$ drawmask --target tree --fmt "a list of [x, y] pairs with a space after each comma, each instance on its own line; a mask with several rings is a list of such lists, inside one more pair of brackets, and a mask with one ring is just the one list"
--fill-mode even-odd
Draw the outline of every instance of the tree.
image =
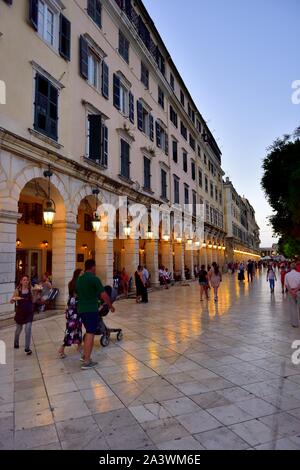
[[280, 139], [276, 139], [272, 145], [267, 150], [268, 152], [263, 161], [263, 168], [264, 172], [261, 183], [269, 203], [275, 213], [270, 217], [270, 221], [273, 228], [274, 234], [280, 237], [279, 246], [281, 250], [287, 257], [300, 256], [300, 125], [292, 135], [285, 135]]

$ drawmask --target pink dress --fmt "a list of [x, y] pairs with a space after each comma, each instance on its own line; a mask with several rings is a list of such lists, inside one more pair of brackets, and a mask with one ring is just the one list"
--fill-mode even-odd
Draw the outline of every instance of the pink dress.
[[215, 274], [214, 269], [211, 269], [209, 272], [209, 277], [210, 283], [212, 287], [219, 287], [222, 279], [221, 273]]

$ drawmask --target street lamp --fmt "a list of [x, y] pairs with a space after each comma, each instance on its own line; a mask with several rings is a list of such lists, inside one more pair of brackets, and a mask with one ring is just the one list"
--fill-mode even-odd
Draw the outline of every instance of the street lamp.
[[98, 199], [99, 189], [96, 188], [92, 190], [93, 195], [95, 195], [95, 210], [93, 214], [92, 225], [92, 229], [95, 233], [96, 232], [100, 229], [101, 223], [101, 219], [97, 213], [97, 205]]
[[130, 236], [131, 231], [131, 227], [127, 225], [128, 226], [124, 227], [124, 232], [125, 236], [128, 236], [126, 237]]
[[43, 174], [45, 178], [48, 178], [48, 192], [47, 199], [44, 203], [43, 215], [44, 221], [46, 226], [52, 226], [54, 220], [55, 214], [55, 204], [53, 200], [51, 199], [50, 194], [50, 179], [53, 174], [50, 169], [50, 165], [49, 164], [48, 170], [44, 171], [44, 173]]

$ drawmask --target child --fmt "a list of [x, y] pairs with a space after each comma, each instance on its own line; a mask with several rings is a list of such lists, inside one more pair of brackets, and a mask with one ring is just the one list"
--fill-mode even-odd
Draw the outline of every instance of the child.
[[10, 303], [16, 303], [16, 313], [14, 319], [17, 325], [16, 327], [14, 341], [14, 348], [19, 350], [19, 338], [23, 328], [23, 325], [25, 325], [25, 353], [29, 355], [33, 354], [30, 348], [31, 338], [31, 332], [33, 317], [33, 307], [31, 287], [29, 277], [30, 276], [24, 275], [21, 280], [19, 285], [15, 291]]
[[277, 281], [276, 275], [272, 267], [269, 267], [267, 273], [267, 281], [269, 281], [271, 293], [274, 293], [275, 283], [275, 281]]

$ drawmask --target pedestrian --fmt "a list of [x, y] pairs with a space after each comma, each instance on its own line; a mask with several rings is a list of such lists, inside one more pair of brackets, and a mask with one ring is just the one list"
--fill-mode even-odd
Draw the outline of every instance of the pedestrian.
[[253, 281], [253, 274], [254, 268], [254, 264], [252, 260], [248, 260], [247, 269], [247, 273], [248, 281], [249, 283]]
[[148, 296], [147, 289], [144, 283], [142, 273], [143, 269], [141, 265], [139, 265], [136, 272], [135, 273], [136, 295], [136, 302], [139, 303], [141, 302], [146, 303], [148, 302]]
[[271, 265], [268, 269], [267, 274], [267, 281], [269, 282], [270, 286], [271, 293], [275, 292], [274, 291], [275, 285], [275, 281], [277, 281], [276, 275], [274, 270], [272, 266]]
[[79, 276], [76, 283], [77, 305], [78, 312], [86, 331], [84, 342], [84, 353], [82, 358], [83, 362], [82, 369], [90, 369], [98, 365], [91, 358], [94, 342], [94, 336], [97, 331], [99, 314], [98, 310], [100, 297], [103, 301], [103, 302], [108, 304], [111, 312], [115, 311], [110, 299], [105, 290], [100, 280], [96, 275], [96, 263], [92, 258], [85, 261], [85, 271], [83, 275]]
[[128, 297], [129, 283], [129, 277], [124, 267], [121, 272], [121, 285], [122, 291], [126, 298]]
[[65, 351], [65, 347], [69, 347], [73, 344], [77, 344], [77, 349], [80, 353], [82, 342], [82, 322], [77, 310], [77, 305], [76, 284], [77, 280], [84, 272], [80, 269], [76, 269], [73, 274], [72, 280], [69, 282], [68, 286], [69, 296], [67, 306], [65, 313], [66, 321], [66, 325], [65, 334], [63, 342], [58, 351], [61, 359], [66, 358]]
[[212, 267], [208, 274], [208, 277], [210, 285], [213, 287], [214, 291], [214, 301], [217, 302], [218, 300], [218, 291], [220, 284], [222, 281], [222, 276], [218, 266], [216, 262], [212, 262]]
[[205, 269], [205, 265], [202, 265], [200, 271], [199, 269], [198, 277], [200, 288], [200, 301], [203, 301], [203, 292], [205, 295], [207, 300], [209, 299], [208, 292], [209, 283], [208, 280], [208, 273]]
[[142, 276], [144, 284], [147, 287], [149, 287], [150, 276], [149, 272], [146, 267], [147, 266], [143, 266], [142, 269]]
[[285, 277], [285, 285], [288, 291], [288, 296], [290, 313], [291, 317], [291, 323], [293, 327], [299, 327], [300, 303], [300, 273], [296, 269], [296, 264], [292, 263], [290, 267], [292, 269], [287, 273]]
[[12, 303], [16, 303], [16, 311], [14, 319], [16, 323], [16, 327], [14, 339], [14, 348], [19, 350], [19, 340], [24, 324], [25, 326], [25, 352], [28, 356], [32, 354], [32, 350], [30, 349], [31, 339], [31, 334], [33, 318], [33, 307], [31, 286], [29, 276], [24, 275], [21, 280], [10, 302]]
[[245, 267], [243, 262], [241, 262], [239, 266], [238, 275], [238, 280], [240, 281], [244, 281], [245, 279], [244, 270], [245, 272]]
[[282, 294], [284, 294], [285, 288], [285, 277], [287, 273], [286, 269], [284, 265], [281, 265], [280, 272], [281, 283], [282, 289]]

